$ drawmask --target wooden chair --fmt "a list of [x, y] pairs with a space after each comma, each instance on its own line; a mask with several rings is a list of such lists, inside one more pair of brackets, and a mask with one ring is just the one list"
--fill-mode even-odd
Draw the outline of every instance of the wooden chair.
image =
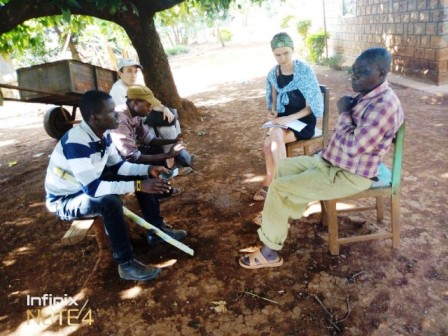
[[108, 240], [105, 231], [102, 217], [98, 216], [96, 217], [91, 217], [81, 218], [73, 220], [69, 228], [65, 233], [61, 240], [62, 245], [71, 245], [76, 244], [84, 239], [88, 232], [93, 225], [95, 234], [98, 245], [100, 249], [107, 245]]
[[[392, 248], [399, 248], [400, 238], [400, 188], [402, 164], [405, 124], [403, 123], [397, 132], [394, 142], [392, 173], [382, 162], [379, 169], [378, 181], [373, 183], [370, 189], [345, 198], [321, 201], [321, 219], [323, 224], [328, 227], [328, 232], [329, 250], [332, 255], [338, 255], [340, 245], [369, 240], [382, 239], [392, 239]], [[349, 212], [356, 212], [368, 210], [376, 210], [377, 214], [377, 220], [382, 222], [384, 215], [384, 210], [383, 197], [391, 197], [391, 225], [390, 232], [386, 231], [340, 238], [337, 217], [338, 213]], [[337, 203], [342, 202], [371, 197], [376, 197], [376, 202], [375, 206], [351, 208], [341, 210], [337, 210]]]
[[328, 141], [329, 123], [329, 90], [325, 85], [320, 85], [320, 89], [322, 93], [324, 101], [324, 110], [322, 120], [322, 130], [316, 127], [314, 136], [310, 139], [306, 140], [301, 140], [289, 143], [286, 144], [287, 157], [291, 157], [294, 155], [294, 151], [298, 149], [303, 148], [304, 155], [310, 155], [310, 146], [314, 144], [320, 144], [321, 148], [326, 146]]

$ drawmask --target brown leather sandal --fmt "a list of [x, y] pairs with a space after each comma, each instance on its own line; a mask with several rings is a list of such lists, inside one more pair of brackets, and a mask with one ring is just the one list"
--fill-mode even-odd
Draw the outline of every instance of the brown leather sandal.
[[[241, 267], [248, 269], [270, 268], [274, 267], [278, 267], [282, 265], [283, 265], [283, 261], [282, 257], [278, 256], [279, 257], [275, 260], [270, 261], [266, 259], [262, 254], [260, 249], [259, 249], [254, 252], [247, 254], [239, 259], [239, 263]], [[248, 264], [245, 263], [244, 260], [246, 260], [250, 263]]]
[[254, 201], [263, 201], [267, 198], [266, 197], [268, 191], [268, 187], [267, 186], [263, 186], [256, 192], [253, 198]]

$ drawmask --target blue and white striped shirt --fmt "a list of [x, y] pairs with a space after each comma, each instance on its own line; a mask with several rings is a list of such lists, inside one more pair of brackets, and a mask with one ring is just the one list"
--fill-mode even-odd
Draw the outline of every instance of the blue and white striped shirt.
[[[97, 136], [86, 122], [82, 121], [79, 125], [73, 128], [64, 135], [56, 146], [51, 155], [45, 181], [45, 186], [47, 202], [50, 206], [61, 197], [83, 192], [93, 197], [97, 197], [112, 194], [123, 194], [135, 191], [134, 181], [104, 181], [99, 178], [106, 167], [118, 175], [148, 177], [148, 165], [128, 163], [123, 160], [111, 140], [109, 131], [105, 132], [102, 139]], [[55, 172], [55, 168], [59, 168], [75, 177], [78, 183], [64, 179]]]

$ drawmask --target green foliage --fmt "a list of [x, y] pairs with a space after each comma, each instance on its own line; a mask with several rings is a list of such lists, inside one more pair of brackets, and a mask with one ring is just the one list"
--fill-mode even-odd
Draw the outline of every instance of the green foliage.
[[[86, 0], [95, 4], [96, 8], [100, 10], [108, 10], [111, 15], [114, 15], [118, 12], [127, 12], [131, 11], [131, 13], [138, 16], [138, 11], [136, 6], [132, 2], [128, 2], [123, 0]], [[74, 0], [52, 0], [50, 1], [57, 5], [61, 8], [63, 18], [67, 21], [70, 20], [71, 12], [70, 8], [82, 8], [82, 1]]]
[[[218, 27], [224, 25], [229, 21], [229, 6], [232, 1], [236, 8], [242, 9], [242, 4], [247, 4], [247, 0], [243, 1], [237, 0], [228, 1], [222, 0], [218, 1], [204, 0], [192, 0], [185, 1], [169, 9], [157, 13], [155, 17], [157, 29], [165, 39], [168, 39], [172, 46], [187, 44], [189, 41], [197, 39], [200, 34], [204, 29], [213, 27], [215, 32], [221, 33], [218, 37], [222, 44], [232, 39], [232, 35], [229, 31], [222, 34]], [[259, 2], [251, 0], [249, 2]]]
[[72, 15], [67, 22], [62, 14], [61, 16], [41, 17], [37, 19], [32, 19], [25, 22], [7, 33], [0, 35], [0, 52], [3, 53], [24, 52], [28, 49], [40, 46], [53, 37], [51, 36], [58, 32], [62, 33], [66, 33], [70, 32], [75, 33], [82, 32], [88, 24], [92, 23], [93, 18], [89, 17], [76, 16]]
[[309, 33], [310, 27], [311, 29], [312, 21], [309, 19], [305, 19], [297, 22], [296, 27], [297, 31], [304, 41], [306, 41], [307, 38]]
[[159, 31], [168, 37], [173, 47], [174, 46], [183, 44], [187, 44], [189, 38], [195, 35], [198, 27], [205, 25], [206, 15], [204, 11], [200, 8], [198, 8], [190, 1], [185, 1], [180, 4], [159, 13], [155, 16], [155, 21]]
[[182, 3], [164, 11], [157, 13], [156, 17], [159, 24], [163, 26], [169, 26], [174, 25], [180, 22], [188, 23], [192, 20], [192, 16], [204, 14], [196, 8], [191, 1], [182, 2]]
[[38, 20], [31, 20], [27, 21], [23, 24], [18, 26], [7, 33], [0, 35], [0, 53], [5, 54], [9, 54], [16, 64], [20, 66], [27, 66], [45, 62], [48, 61], [57, 54], [57, 50], [53, 47], [58, 38], [57, 34], [49, 28], [53, 24], [53, 20], [48, 18], [43, 18]]
[[173, 56], [181, 54], [186, 54], [190, 51], [188, 47], [186, 46], [181, 45], [177, 45], [177, 46], [169, 48], [166, 49], [165, 52], [168, 56]]
[[325, 60], [325, 64], [329, 66], [331, 69], [336, 70], [342, 70], [342, 66], [346, 59], [342, 54], [337, 54]]
[[223, 20], [227, 19], [228, 15], [230, 4], [233, 0], [192, 0], [188, 1], [184, 1], [183, 3], [192, 3], [195, 8], [202, 13], [202, 18], [206, 20], [209, 27], [214, 26], [217, 20]]
[[[27, 21], [8, 32], [0, 35], [0, 53], [9, 54], [14, 61], [16, 66], [26, 66], [53, 61], [63, 55], [69, 46], [72, 52], [75, 46], [83, 61], [95, 63], [103, 57], [110, 58], [104, 52], [106, 48], [111, 48], [118, 57], [126, 57], [127, 52], [132, 52], [132, 46], [124, 29], [115, 24], [88, 16], [72, 15], [75, 9], [82, 8], [85, 3], [95, 4], [96, 8], [111, 14], [123, 13], [130, 16], [139, 16], [137, 5], [139, 1], [115, 0], [49, 0], [60, 8], [61, 15], [49, 17], [41, 17]], [[243, 0], [192, 0], [188, 1], [176, 0], [160, 0], [160, 4], [156, 6], [161, 8], [155, 17], [158, 29], [162, 32], [170, 30], [170, 40], [173, 46], [177, 44], [185, 44], [206, 26], [213, 27], [223, 23], [228, 17], [228, 10], [231, 3], [239, 3]], [[0, 7], [7, 5], [12, 0], [0, 0]], [[244, 2], [261, 3], [266, 0], [244, 0]], [[113, 57], [109, 59], [113, 61]]]
[[229, 30], [225, 29], [220, 29], [220, 34], [223, 41], [224, 42], [228, 42], [232, 40], [232, 36], [233, 36], [231, 32]]
[[124, 50], [131, 47], [131, 43], [123, 28], [111, 22], [87, 16], [71, 15], [67, 22], [63, 15], [28, 20], [11, 31], [0, 36], [0, 52], [11, 56], [16, 67], [22, 67], [49, 62], [64, 56], [67, 39], [76, 44], [76, 48], [82, 55], [82, 60], [93, 64], [113, 66], [106, 50], [109, 46], [118, 56], [123, 57]]
[[283, 18], [280, 24], [280, 27], [283, 28], [288, 28], [290, 24], [290, 23], [295, 17], [292, 15], [287, 15], [287, 16]]
[[329, 33], [324, 33], [326, 32], [321, 31], [308, 36], [306, 43], [310, 56], [310, 60], [311, 62], [316, 64], [320, 61], [325, 45], [326, 39], [330, 37]]

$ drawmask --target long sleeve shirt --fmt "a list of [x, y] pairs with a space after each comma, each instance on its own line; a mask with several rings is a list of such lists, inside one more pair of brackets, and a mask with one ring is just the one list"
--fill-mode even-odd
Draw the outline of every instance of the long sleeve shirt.
[[118, 79], [112, 86], [109, 94], [110, 94], [112, 98], [116, 105], [126, 104], [126, 99], [128, 87], [121, 79]]
[[139, 143], [146, 145], [148, 145], [153, 138], [153, 133], [151, 133], [149, 127], [143, 124], [143, 120], [142, 117], [138, 116], [133, 117], [130, 112], [126, 104], [115, 107], [118, 113], [118, 121], [119, 125], [117, 129], [111, 130], [111, 138], [122, 157], [131, 162], [135, 162], [140, 158], [141, 154], [140, 150], [137, 148]]
[[389, 151], [393, 139], [398, 129], [404, 120], [403, 110], [398, 98], [386, 81], [376, 88], [361, 98], [351, 110], [340, 113], [337, 126], [329, 141], [328, 145], [322, 152], [322, 157], [332, 164], [357, 175], [371, 178], [377, 175], [379, 166], [382, 161], [385, 154]]
[[310, 66], [299, 60], [293, 60], [293, 79], [289, 84], [282, 88], [279, 87], [277, 81], [277, 66], [273, 67], [268, 74], [266, 84], [266, 101], [268, 110], [271, 110], [273, 102], [272, 99], [272, 85], [277, 92], [277, 100], [276, 111], [282, 114], [285, 110], [285, 106], [289, 104], [289, 98], [287, 92], [299, 89], [303, 95], [307, 104], [316, 118], [322, 117], [324, 108], [322, 94], [320, 90], [318, 82], [314, 72]]
[[[121, 158], [111, 140], [109, 131], [106, 131], [101, 139], [96, 135], [86, 122], [82, 121], [80, 124], [73, 128], [63, 136], [56, 146], [51, 155], [49, 164], [46, 175], [45, 186], [47, 197], [47, 204], [51, 205], [55, 201], [64, 196], [73, 195], [79, 193], [84, 193], [93, 197], [97, 197], [112, 194], [123, 194], [135, 191], [134, 181], [103, 181], [100, 177], [106, 167], [118, 175], [148, 177], [148, 165], [134, 164], [126, 162]], [[74, 177], [76, 181], [67, 180], [57, 174], [55, 168], [61, 169]]]

